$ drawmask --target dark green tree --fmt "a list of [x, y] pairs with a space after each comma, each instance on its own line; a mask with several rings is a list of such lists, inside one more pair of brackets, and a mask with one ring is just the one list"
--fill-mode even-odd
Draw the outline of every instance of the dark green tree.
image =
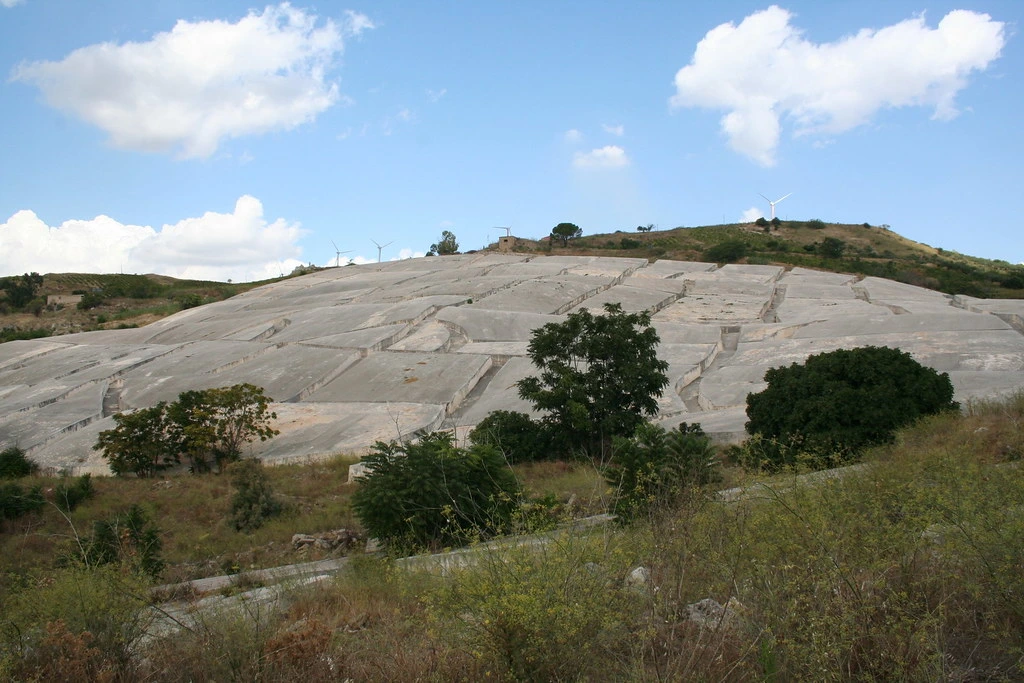
[[771, 369], [765, 373], [766, 390], [747, 396], [747, 431], [769, 442], [769, 459], [794, 460], [793, 449], [818, 457], [823, 464], [852, 458], [864, 448], [890, 441], [896, 430], [924, 416], [960, 408], [953, 398], [953, 388], [948, 375], [922, 365], [905, 352], [893, 348], [870, 346], [811, 355], [804, 363]]
[[169, 436], [169, 419], [166, 401], [129, 413], [118, 413], [113, 416], [116, 428], [99, 432], [97, 443], [93, 446], [93, 450], [102, 450], [112, 472], [116, 475], [134, 474], [139, 477], [150, 477], [180, 461], [178, 446]]
[[0, 451], [0, 479], [16, 479], [30, 475], [38, 471], [38, 465], [27, 458], [24, 450], [17, 446], [11, 446]]
[[5, 291], [7, 300], [14, 309], [21, 309], [28, 305], [35, 297], [38, 290], [43, 283], [43, 276], [36, 272], [5, 278], [0, 282], [0, 290]]
[[563, 246], [567, 246], [568, 242], [573, 239], [579, 238], [582, 234], [582, 229], [576, 225], [571, 223], [560, 223], [551, 230], [551, 241], [560, 240]]
[[246, 383], [220, 388], [182, 392], [176, 401], [167, 407], [169, 421], [168, 436], [179, 452], [189, 456], [192, 471], [205, 472], [215, 468], [219, 473], [226, 464], [239, 460], [243, 444], [258, 438], [263, 442], [279, 433], [270, 426], [270, 421], [277, 418], [269, 409], [270, 398], [265, 396], [261, 387]]
[[258, 438], [263, 442], [279, 433], [269, 425], [277, 415], [269, 410], [270, 399], [264, 395], [262, 388], [251, 384], [239, 384], [228, 387], [182, 392], [172, 404], [161, 403], [152, 407], [114, 415], [116, 429], [101, 431], [94, 450], [103, 450], [113, 472], [119, 475], [133, 473], [141, 477], [152, 476], [161, 470], [178, 463], [182, 455], [188, 457], [193, 472], [220, 471], [226, 464], [239, 460], [244, 444]]
[[527, 351], [541, 375], [524, 378], [518, 382], [519, 395], [545, 414], [542, 419], [549, 427], [558, 447], [565, 451], [585, 451], [595, 458], [608, 456], [613, 437], [632, 435], [637, 427], [658, 410], [657, 399], [667, 385], [667, 363], [658, 359], [656, 352], [659, 337], [650, 323], [650, 313], [624, 313], [619, 304], [605, 304], [605, 314], [595, 316], [585, 309], [569, 315], [564, 322], [547, 324], [534, 331]]
[[431, 244], [426, 256], [438, 255], [443, 256], [457, 254], [459, 249], [459, 245], [455, 235], [451, 232], [446, 230], [441, 233], [441, 238], [437, 243]]
[[390, 550], [397, 552], [462, 544], [470, 540], [498, 533], [507, 528], [519, 503], [521, 492], [518, 481], [501, 455], [490, 446], [474, 445], [467, 449], [456, 447], [450, 434], [433, 432], [412, 443], [376, 443], [371, 454], [362, 459], [368, 470], [352, 497], [352, 507], [369, 534], [387, 542]]
[[719, 464], [710, 440], [698, 424], [690, 425], [684, 422], [671, 432], [650, 423], [641, 424], [631, 438], [618, 437], [614, 440], [611, 466], [605, 470], [605, 478], [615, 492], [613, 510], [620, 521], [629, 521], [666, 507], [675, 502], [683, 495], [707, 484], [720, 481]]

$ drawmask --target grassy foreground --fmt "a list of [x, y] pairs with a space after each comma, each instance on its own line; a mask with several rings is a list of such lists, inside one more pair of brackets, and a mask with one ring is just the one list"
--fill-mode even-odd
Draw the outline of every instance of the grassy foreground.
[[[292, 589], [279, 602], [205, 613], [195, 624], [169, 637], [147, 636], [152, 618], [141, 581], [119, 570], [54, 569], [7, 592], [4, 601], [0, 676], [24, 680], [495, 680], [1024, 680], [1024, 433], [1024, 395], [1007, 401], [972, 405], [966, 414], [936, 416], [900, 433], [897, 443], [870, 453], [865, 467], [812, 483], [787, 474], [747, 483], [746, 494], [727, 501], [709, 492], [692, 496], [632, 527], [562, 535], [534, 549], [481, 549], [475, 564], [446, 574], [399, 569], [387, 560], [361, 556], [333, 581]], [[585, 471], [553, 463], [536, 480], [573, 482], [557, 492], [586, 491], [594, 482]], [[194, 480], [184, 479], [174, 497], [183, 505], [200, 505], [185, 492]], [[272, 468], [276, 475], [304, 480], [297, 468]], [[331, 527], [345, 513], [318, 507]], [[702, 612], [690, 606], [708, 598], [729, 608], [723, 613], [706, 601]], [[305, 466], [327, 479], [334, 464]], [[218, 525], [212, 512], [206, 534]]]

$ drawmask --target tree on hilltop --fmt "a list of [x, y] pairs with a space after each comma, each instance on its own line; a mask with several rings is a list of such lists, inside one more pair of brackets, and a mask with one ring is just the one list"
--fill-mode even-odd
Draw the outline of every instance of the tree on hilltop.
[[560, 223], [551, 230], [551, 240], [561, 240], [563, 246], [567, 246], [569, 240], [581, 237], [583, 233], [581, 228], [574, 224], [570, 223]]

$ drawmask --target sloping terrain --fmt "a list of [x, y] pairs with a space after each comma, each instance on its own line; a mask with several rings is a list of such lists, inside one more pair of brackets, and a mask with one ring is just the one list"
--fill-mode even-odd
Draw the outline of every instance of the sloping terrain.
[[374, 443], [437, 428], [472, 426], [494, 409], [530, 410], [516, 393], [515, 382], [533, 371], [525, 351], [533, 329], [583, 307], [598, 310], [607, 302], [620, 302], [625, 310], [651, 310], [661, 341], [658, 354], [670, 364], [670, 383], [657, 418], [666, 426], [695, 421], [721, 440], [743, 435], [745, 395], [762, 388], [765, 369], [800, 361], [813, 353], [870, 344], [903, 348], [924, 364], [950, 373], [960, 401], [1024, 388], [1024, 302], [951, 296], [894, 281], [766, 265], [725, 265], [679, 261], [597, 257], [481, 253], [328, 269], [259, 287], [227, 300], [185, 310], [142, 328], [93, 332], [0, 344], [0, 447], [17, 444], [45, 467], [105, 473], [105, 461], [91, 448], [99, 431], [113, 427], [112, 414], [175, 399], [180, 391], [249, 382], [263, 387], [274, 402], [280, 436], [251, 448], [266, 461], [284, 461], [365, 449]]

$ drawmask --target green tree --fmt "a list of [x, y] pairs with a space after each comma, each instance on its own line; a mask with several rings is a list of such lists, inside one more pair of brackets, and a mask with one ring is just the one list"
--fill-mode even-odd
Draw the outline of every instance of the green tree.
[[24, 450], [17, 446], [11, 446], [0, 452], [0, 479], [16, 479], [30, 475], [38, 471], [38, 465], [27, 458]]
[[467, 449], [456, 447], [450, 434], [433, 432], [412, 443], [376, 443], [372, 452], [362, 460], [368, 470], [352, 497], [352, 508], [370, 534], [385, 541], [396, 551], [462, 544], [477, 537], [498, 533], [510, 525], [521, 496], [519, 483], [502, 456], [490, 446], [474, 445]]
[[21, 309], [28, 305], [35, 297], [38, 290], [43, 283], [43, 278], [37, 271], [17, 276], [8, 277], [0, 281], [0, 291], [5, 291], [8, 302], [13, 308]]
[[134, 474], [139, 477], [150, 477], [180, 461], [178, 445], [169, 437], [169, 419], [166, 401], [129, 413], [117, 413], [112, 417], [117, 426], [113, 429], [101, 431], [92, 450], [102, 450], [112, 472], [116, 475]]
[[605, 304], [605, 314], [596, 316], [585, 309], [569, 315], [564, 322], [547, 324], [534, 331], [527, 351], [541, 375], [527, 377], [517, 382], [520, 397], [532, 402], [537, 410], [545, 413], [542, 421], [549, 426], [558, 446], [568, 451], [584, 450], [593, 457], [607, 456], [614, 436], [630, 436], [646, 417], [658, 411], [657, 399], [667, 385], [667, 363], [657, 358], [656, 349], [659, 339], [647, 312], [625, 314], [619, 304]]
[[430, 245], [430, 249], [427, 253], [428, 256], [438, 255], [443, 256], [457, 254], [459, 249], [459, 245], [455, 235], [451, 232], [446, 230], [442, 232], [440, 241]]
[[264, 442], [278, 433], [269, 423], [278, 416], [269, 410], [270, 399], [265, 396], [261, 387], [246, 383], [220, 388], [182, 392], [176, 401], [168, 406], [169, 436], [178, 449], [189, 457], [193, 471], [202, 472], [215, 468], [219, 473], [226, 464], [236, 461], [240, 458], [242, 445], [257, 438]]
[[270, 399], [264, 395], [263, 389], [251, 384], [239, 384], [228, 387], [182, 392], [172, 404], [161, 403], [149, 408], [113, 415], [117, 428], [101, 431], [94, 449], [103, 451], [112, 471], [118, 475], [133, 473], [141, 477], [152, 476], [161, 470], [178, 463], [183, 454], [188, 457], [193, 472], [221, 471], [225, 465], [240, 458], [243, 445], [257, 438], [264, 441], [279, 433], [269, 425], [277, 415], [269, 410]]
[[605, 472], [605, 478], [615, 492], [613, 510], [621, 521], [630, 521], [650, 512], [666, 507], [688, 491], [722, 479], [712, 443], [698, 424], [690, 425], [684, 422], [671, 432], [650, 423], [641, 424], [631, 438], [617, 437], [614, 442], [611, 465]]
[[805, 363], [770, 369], [765, 374], [766, 390], [747, 396], [747, 431], [769, 442], [769, 460], [792, 459], [794, 449], [817, 457], [820, 462], [849, 459], [865, 448], [890, 441], [897, 429], [927, 415], [960, 408], [953, 398], [953, 388], [948, 375], [922, 365], [905, 352], [893, 348], [868, 346], [849, 350], [842, 349], [810, 356]]
[[582, 236], [582, 229], [576, 225], [571, 223], [560, 223], [551, 230], [551, 240], [561, 240], [562, 246], [566, 246], [571, 239], [575, 239]]

